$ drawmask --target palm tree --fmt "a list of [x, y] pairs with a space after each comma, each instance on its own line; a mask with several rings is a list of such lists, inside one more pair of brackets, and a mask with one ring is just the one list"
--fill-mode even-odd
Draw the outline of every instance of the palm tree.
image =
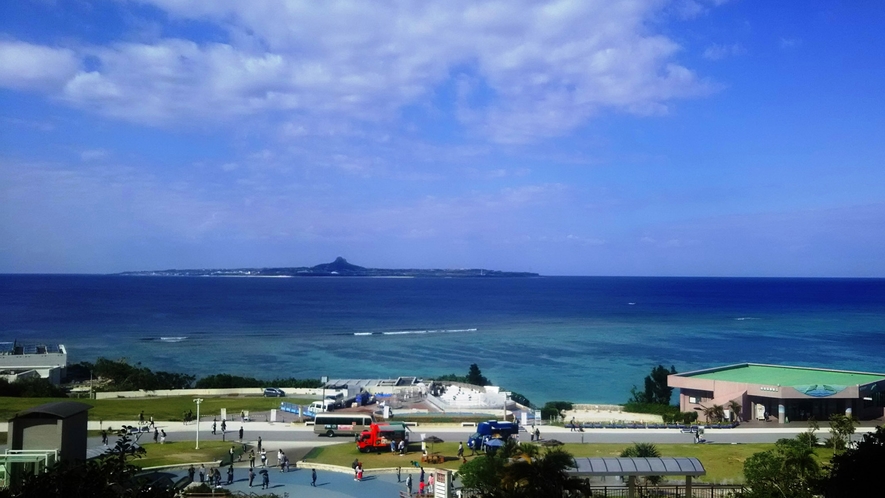
[[735, 400], [731, 400], [728, 404], [729, 409], [733, 412], [735, 417], [738, 422], [742, 422], [741, 418], [741, 414], [742, 406], [740, 403]]
[[[650, 458], [661, 457], [660, 453], [656, 446], [652, 443], [634, 443], [633, 446], [627, 448], [621, 452], [620, 457], [629, 457]], [[656, 485], [662, 480], [661, 476], [646, 476], [645, 480], [650, 483]]]
[[720, 405], [714, 405], [710, 407], [704, 407], [703, 411], [705, 418], [708, 423], [717, 423], [722, 421], [724, 417], [724, 408]]
[[549, 498], [561, 498], [567, 490], [576, 489], [580, 486], [580, 480], [570, 477], [566, 471], [576, 466], [573, 456], [560, 448], [546, 449], [542, 456], [531, 459], [521, 459], [513, 462], [504, 468], [501, 474], [501, 487], [504, 496]]

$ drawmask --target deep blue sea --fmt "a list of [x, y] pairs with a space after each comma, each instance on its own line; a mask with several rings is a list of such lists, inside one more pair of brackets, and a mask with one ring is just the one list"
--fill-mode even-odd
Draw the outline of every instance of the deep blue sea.
[[471, 363], [477, 363], [485, 376], [507, 389], [520, 392], [536, 402], [561, 399], [579, 402], [610, 403], [627, 401], [631, 385], [642, 385], [644, 376], [657, 364], [672, 365], [680, 372], [738, 362], [752, 362], [885, 372], [885, 279], [781, 279], [552, 277], [509, 279], [294, 278], [141, 277], [65, 275], [0, 275], [0, 341], [56, 342], [66, 344], [70, 361], [125, 358], [153, 369], [205, 375], [222, 372], [263, 378], [296, 377], [371, 378], [406, 375], [465, 374]]

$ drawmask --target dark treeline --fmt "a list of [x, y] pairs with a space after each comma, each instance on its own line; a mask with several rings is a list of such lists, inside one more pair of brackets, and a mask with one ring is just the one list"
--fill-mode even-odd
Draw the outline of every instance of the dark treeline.
[[282, 379], [280, 378], [269, 381], [249, 377], [235, 376], [227, 374], [217, 374], [201, 378], [195, 383], [195, 387], [204, 389], [215, 388], [239, 388], [266, 387], [270, 386], [282, 388], [317, 388], [322, 386], [321, 380], [317, 379], [302, 379], [290, 378]]
[[267, 380], [224, 374], [212, 375], [198, 379], [192, 375], [162, 371], [153, 371], [139, 363], [132, 365], [123, 360], [111, 360], [99, 357], [94, 363], [82, 362], [68, 366], [68, 382], [82, 382], [94, 379], [96, 391], [158, 390], [165, 389], [208, 388], [225, 388], [274, 387], [307, 388], [322, 387], [320, 379], [298, 379], [294, 378]]
[[52, 384], [48, 379], [38, 378], [29, 378], [25, 379], [20, 379], [11, 383], [5, 379], [0, 379], [0, 396], [5, 397], [62, 397], [66, 396], [65, 390]]

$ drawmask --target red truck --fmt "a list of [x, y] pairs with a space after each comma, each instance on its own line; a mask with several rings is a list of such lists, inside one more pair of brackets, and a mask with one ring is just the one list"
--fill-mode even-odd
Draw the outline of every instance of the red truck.
[[409, 431], [403, 423], [397, 422], [377, 424], [372, 422], [368, 430], [362, 432], [357, 440], [357, 446], [360, 452], [369, 452], [390, 451], [392, 441], [398, 447], [400, 441], [405, 441], [406, 446], [408, 443], [408, 435]]

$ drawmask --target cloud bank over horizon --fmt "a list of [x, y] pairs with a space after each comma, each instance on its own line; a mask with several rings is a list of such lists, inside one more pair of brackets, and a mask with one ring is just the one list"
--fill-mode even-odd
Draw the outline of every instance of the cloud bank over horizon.
[[[739, 2], [678, 0], [466, 2], [256, 2], [152, 0], [64, 4], [25, 1], [3, 7], [0, 35], [0, 272], [109, 272], [133, 269], [317, 264], [341, 255], [364, 266], [475, 267], [586, 275], [698, 275], [885, 276], [885, 229], [885, 200], [875, 185], [883, 180], [882, 149], [871, 140], [885, 113], [862, 91], [882, 83], [882, 69], [867, 71], [861, 85], [844, 65], [846, 48], [875, 26], [875, 15], [858, 7], [787, 14], [810, 17], [799, 28], [775, 23], [785, 12], [751, 8]], [[882, 57], [854, 47], [851, 57]], [[825, 83], [809, 77], [821, 71], [831, 75]], [[854, 31], [838, 27], [846, 20], [857, 21]]]

